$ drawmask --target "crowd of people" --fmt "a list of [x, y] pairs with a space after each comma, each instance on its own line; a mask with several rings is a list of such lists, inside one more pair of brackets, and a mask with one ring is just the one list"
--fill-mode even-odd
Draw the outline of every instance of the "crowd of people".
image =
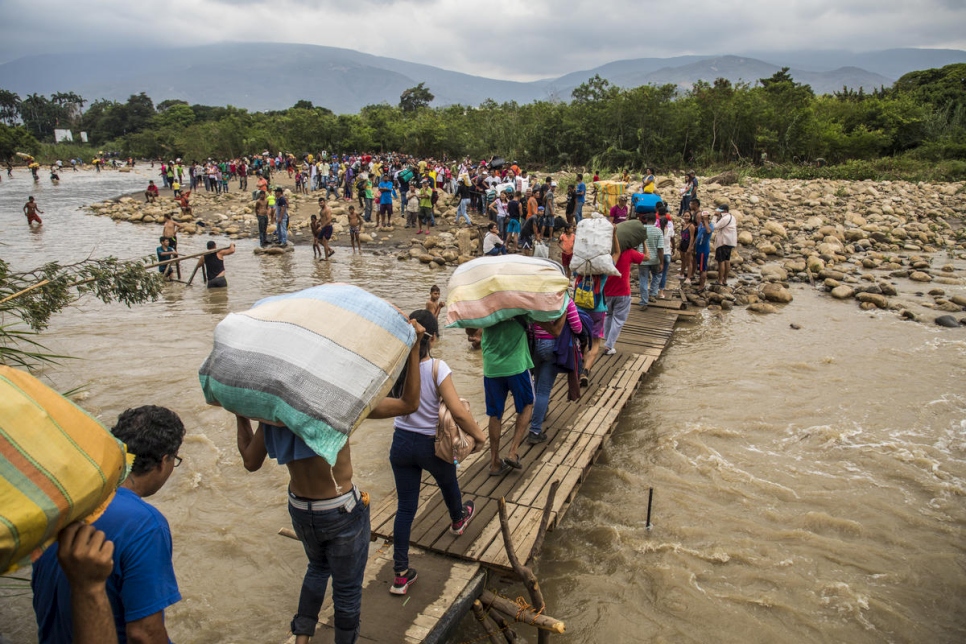
[[[475, 515], [474, 500], [462, 497], [455, 464], [438, 459], [433, 450], [442, 404], [473, 443], [474, 453], [489, 447], [489, 476], [503, 476], [522, 469], [520, 446], [551, 440], [546, 424], [554, 382], [561, 372], [576, 382], [575, 398], [588, 385], [598, 358], [616, 354], [618, 338], [631, 310], [631, 266], [638, 266], [641, 309], [664, 295], [673, 254], [680, 256], [680, 281], [705, 288], [713, 231], [719, 283], [727, 283], [731, 250], [736, 244], [736, 223], [727, 206], [718, 207], [715, 218], [701, 208], [696, 180], [689, 174], [678, 213], [672, 215], [664, 202], [642, 213], [623, 197], [603, 215], [613, 224], [612, 257], [619, 276], [587, 275], [570, 271], [576, 232], [589, 196], [582, 175], [567, 189], [566, 205], [558, 210], [554, 179], [538, 180], [514, 164], [444, 164], [395, 156], [331, 158], [324, 154], [299, 160], [283, 156], [181, 166], [178, 162], [161, 164], [162, 184], [176, 191], [186, 176], [190, 185], [180, 198], [194, 190], [223, 191], [228, 181], [256, 177], [255, 206], [262, 244], [268, 244], [267, 221], [274, 214], [279, 244], [286, 244], [287, 200], [281, 187], [270, 188], [272, 173], [287, 172], [303, 190], [319, 191], [319, 215], [312, 215], [313, 253], [321, 259], [331, 256], [332, 215], [329, 200], [360, 198], [359, 209], [348, 208], [353, 253], [363, 223], [371, 221], [378, 198], [378, 221], [389, 223], [396, 199], [417, 234], [435, 225], [434, 208], [442, 191], [458, 201], [457, 223], [470, 222], [470, 212], [488, 219], [482, 246], [485, 255], [539, 254], [546, 244], [556, 243], [574, 292], [561, 318], [539, 324], [517, 317], [466, 335], [482, 353], [486, 431], [461, 403], [448, 363], [433, 356], [443, 304], [439, 288], [434, 286], [424, 308], [408, 315], [417, 336], [402, 376], [391, 394], [375, 404], [369, 418], [395, 418], [389, 462], [395, 480], [398, 503], [394, 526], [392, 594], [407, 595], [419, 576], [409, 562], [409, 534], [418, 509], [422, 474], [427, 471], [439, 486], [453, 535], [462, 535]], [[135, 457], [132, 471], [105, 514], [90, 527], [70, 526], [36, 564], [32, 581], [40, 642], [168, 641], [163, 610], [181, 599], [171, 561], [173, 544], [166, 519], [143, 499], [159, 491], [179, 464], [184, 428], [175, 413], [157, 406], [124, 411], [112, 431]], [[246, 470], [258, 471], [269, 457], [289, 470], [288, 510], [308, 561], [291, 629], [299, 644], [307, 642], [315, 633], [323, 600], [331, 579], [336, 642], [356, 642], [359, 636], [363, 579], [370, 538], [369, 497], [354, 484], [348, 444], [331, 466], [288, 428], [236, 416], [237, 446]], [[226, 286], [224, 259], [236, 248], [219, 249], [209, 240], [208, 253], [198, 259], [209, 287]], [[178, 223], [167, 215], [157, 254], [160, 262], [177, 258]], [[508, 395], [512, 395], [516, 420], [505, 455], [501, 443]], [[654, 174], [649, 168], [641, 179], [641, 191], [653, 191]], [[24, 210], [29, 220], [40, 212], [31, 198]], [[157, 199], [157, 186], [150, 181], [145, 199]], [[162, 264], [158, 270], [170, 275], [172, 264]]]

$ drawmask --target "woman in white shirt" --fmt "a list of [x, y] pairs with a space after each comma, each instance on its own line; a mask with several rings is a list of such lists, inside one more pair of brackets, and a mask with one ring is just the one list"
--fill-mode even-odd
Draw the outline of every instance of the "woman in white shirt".
[[390, 459], [397, 491], [397, 511], [394, 523], [394, 582], [390, 589], [390, 593], [404, 595], [417, 577], [417, 571], [409, 566], [408, 554], [411, 528], [417, 511], [423, 470], [428, 471], [437, 482], [451, 518], [450, 533], [460, 536], [472, 518], [475, 508], [473, 501], [462, 501], [455, 464], [446, 462], [435, 455], [435, 439], [441, 401], [446, 404], [458, 426], [475, 440], [474, 452], [480, 451], [485, 446], [486, 436], [473, 417], [462, 405], [451, 376], [451, 370], [445, 362], [431, 357], [430, 350], [438, 339], [438, 322], [432, 313], [424, 309], [413, 312], [409, 317], [418, 321], [425, 329], [425, 334], [419, 340], [421, 392], [419, 408], [410, 415], [396, 417]]

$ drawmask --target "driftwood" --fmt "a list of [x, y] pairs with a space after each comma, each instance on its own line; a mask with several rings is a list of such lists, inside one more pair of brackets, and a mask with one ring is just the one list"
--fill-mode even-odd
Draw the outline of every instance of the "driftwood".
[[485, 608], [491, 608], [514, 620], [534, 625], [543, 632], [565, 634], [565, 624], [558, 619], [542, 614], [538, 614], [530, 608], [523, 608], [513, 601], [497, 595], [489, 591], [484, 590], [480, 597], [481, 602]]
[[478, 598], [472, 605], [472, 610], [477, 620], [483, 628], [491, 644], [500, 644], [499, 639], [499, 628], [488, 615], [484, 609], [482, 604]]
[[[563, 633], [565, 628], [563, 622], [543, 615], [546, 605], [538, 580], [532, 570], [521, 562], [512, 543], [506, 507], [505, 498], [501, 498], [499, 504], [499, 514], [501, 529], [507, 556], [514, 571], [524, 584], [530, 596], [532, 609], [521, 607], [514, 603], [495, 596], [494, 607], [518, 621], [524, 621], [538, 626], [538, 641], [542, 644], [549, 641], [550, 632]], [[530, 561], [539, 555], [548, 530], [556, 493], [559, 487], [559, 480], [552, 482], [536, 538], [526, 561]], [[511, 607], [515, 607], [516, 611], [508, 613], [499, 606], [503, 602], [507, 602]]]

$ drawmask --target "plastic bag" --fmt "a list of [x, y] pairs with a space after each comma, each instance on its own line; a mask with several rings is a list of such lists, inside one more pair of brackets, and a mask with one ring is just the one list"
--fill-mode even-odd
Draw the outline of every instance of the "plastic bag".
[[573, 254], [570, 267], [572, 271], [584, 275], [621, 275], [614, 264], [612, 255], [613, 235], [614, 227], [609, 221], [603, 218], [583, 218], [577, 226]]

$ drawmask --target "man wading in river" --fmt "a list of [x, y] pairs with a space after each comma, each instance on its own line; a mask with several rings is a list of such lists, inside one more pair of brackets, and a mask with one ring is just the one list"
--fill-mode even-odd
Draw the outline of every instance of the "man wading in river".
[[[228, 248], [221, 250], [216, 253], [211, 253], [199, 258], [198, 266], [204, 265], [206, 273], [207, 288], [216, 288], [227, 287], [227, 281], [225, 277], [224, 257], [235, 252], [235, 245], [233, 242]], [[216, 241], [207, 241], [207, 250], [214, 250], [216, 246]]]
[[[258, 471], [268, 456], [287, 466], [290, 477], [288, 491], [289, 511], [295, 532], [302, 544], [309, 561], [301, 589], [298, 610], [290, 624], [297, 644], [306, 644], [315, 633], [329, 578], [332, 577], [335, 636], [335, 644], [354, 644], [359, 636], [363, 579], [370, 541], [369, 495], [353, 485], [349, 442], [339, 453], [335, 465], [331, 466], [286, 427], [260, 423], [253, 433], [250, 419], [236, 415], [237, 445], [247, 471]], [[387, 418], [414, 413], [419, 408], [420, 387], [419, 349], [425, 329], [411, 319], [416, 335], [416, 340], [409, 355], [402, 398], [385, 398], [374, 407], [368, 418]]]

